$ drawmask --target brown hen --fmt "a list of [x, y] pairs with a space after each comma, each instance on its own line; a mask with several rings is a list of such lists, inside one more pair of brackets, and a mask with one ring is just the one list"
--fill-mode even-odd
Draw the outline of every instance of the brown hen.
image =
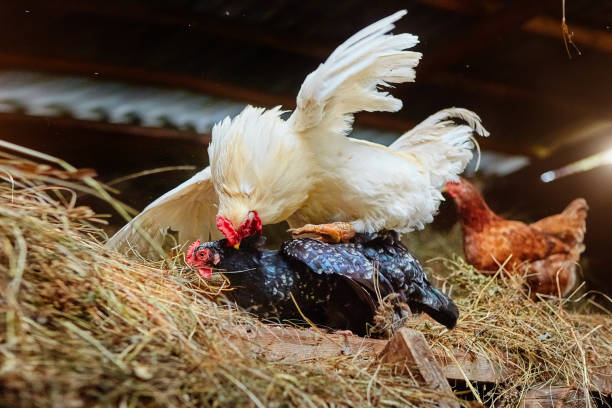
[[584, 250], [583, 240], [586, 229], [586, 218], [589, 207], [583, 198], [574, 199], [561, 213], [550, 216], [531, 224], [504, 219], [493, 212], [473, 185], [462, 178], [459, 183], [447, 183], [447, 191], [454, 199], [462, 225], [464, 251], [467, 262], [482, 271], [497, 271], [506, 260], [505, 271], [527, 274], [527, 280], [533, 297], [537, 293], [553, 295], [566, 295], [576, 283], [576, 267], [580, 255]]

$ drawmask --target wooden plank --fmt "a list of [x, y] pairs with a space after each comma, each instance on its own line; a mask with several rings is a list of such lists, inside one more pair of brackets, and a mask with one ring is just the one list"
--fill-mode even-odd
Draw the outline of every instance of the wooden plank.
[[207, 146], [210, 141], [210, 135], [187, 131], [169, 128], [139, 126], [141, 125], [120, 124], [78, 119], [67, 117], [59, 117], [35, 116], [17, 113], [4, 113], [0, 112], [0, 123], [6, 126], [22, 126], [28, 124], [38, 124], [42, 125], [68, 129], [81, 130], [85, 134], [90, 131], [102, 132], [112, 134], [146, 137], [161, 139], [176, 139], [197, 142]]
[[452, 390], [442, 369], [429, 347], [425, 338], [421, 332], [406, 328], [400, 328], [387, 344], [381, 354], [380, 361], [386, 363], [396, 363], [404, 370], [410, 371], [410, 366], [415, 365], [418, 369], [420, 375], [428, 386], [444, 395], [447, 395], [453, 399], [439, 401], [438, 406], [445, 408], [459, 408], [458, 402], [454, 400]]
[[430, 7], [463, 15], [478, 16], [482, 16], [490, 13], [500, 8], [501, 7], [499, 3], [490, 3], [460, 0], [419, 0], [417, 1]]
[[[371, 359], [376, 359], [388, 344], [387, 340], [366, 338], [353, 335], [326, 333], [309, 329], [301, 329], [277, 326], [247, 326], [227, 325], [223, 329], [234, 344], [240, 343], [258, 357], [274, 362], [293, 363], [310, 361], [326, 358], [335, 358], [341, 356], [355, 356]], [[477, 381], [497, 383], [505, 381], [512, 374], [511, 370], [504, 366], [495, 364], [483, 355], [461, 351], [456, 351], [452, 354], [457, 363], [443, 351], [433, 349], [433, 354], [440, 365], [445, 377], [449, 379], [464, 380], [463, 371], [470, 381]], [[457, 364], [461, 365], [460, 369]]]
[[[501, 3], [495, 3], [467, 2], [463, 0], [418, 0], [419, 2], [440, 10], [443, 10], [465, 15], [484, 17], [498, 11]], [[582, 25], [572, 24], [570, 20], [569, 25], [569, 31], [574, 33], [573, 41], [578, 44], [600, 51], [607, 53], [612, 53], [612, 33], [599, 29], [595, 29]], [[530, 33], [562, 40], [561, 19], [558, 17], [551, 17], [544, 15], [538, 15], [526, 21], [521, 27], [522, 30]]]
[[[317, 59], [325, 59], [337, 44], [336, 42], [322, 43], [306, 40], [291, 31], [278, 32], [256, 24], [250, 24], [230, 19], [223, 20], [215, 16], [184, 11], [173, 7], [163, 7], [158, 5], [154, 7], [137, 4], [122, 3], [115, 5], [99, 1], [90, 1], [86, 2], [71, 0], [49, 0], [35, 4], [38, 11], [44, 10], [45, 15], [53, 14], [62, 15], [70, 12], [111, 17], [162, 25], [173, 25], [183, 27], [188, 24], [190, 29], [200, 31], [249, 44], [253, 44]], [[498, 2], [479, 2], [460, 0], [417, 0], [433, 8], [465, 15], [498, 18], [502, 5]], [[569, 29], [575, 33], [574, 42], [605, 52], [612, 52], [612, 34], [605, 31], [571, 24]], [[530, 19], [521, 26], [522, 30], [539, 35], [553, 37], [561, 39], [560, 19], [541, 15]], [[23, 7], [17, 7], [19, 13]]]
[[[608, 31], [593, 29], [583, 26], [568, 23], [570, 32], [574, 33], [573, 40], [574, 42], [605, 53], [612, 53], [612, 34]], [[522, 29], [533, 33], [554, 38], [562, 39], [561, 30], [561, 22], [559, 18], [554, 18], [546, 16], [536, 16], [523, 24]]]
[[277, 326], [261, 326], [257, 327], [229, 325], [223, 328], [230, 336], [232, 342], [239, 342], [245, 340], [254, 354], [269, 361], [288, 363], [294, 363], [325, 358], [332, 358], [345, 355], [369, 357], [375, 356], [383, 350], [387, 342], [384, 340], [364, 338], [353, 335], [329, 334], [319, 331]]
[[608, 365], [610, 366], [604, 367], [589, 368], [590, 376], [590, 381], [594, 388], [605, 395], [612, 396], [612, 364]]
[[[235, 85], [188, 76], [116, 65], [100, 64], [92, 61], [30, 56], [0, 53], [0, 69], [30, 69], [87, 76], [98, 71], [103, 78], [123, 80], [138, 83], [148, 83], [199, 92], [218, 97], [266, 107], [281, 105], [287, 109], [293, 109], [295, 105], [295, 97], [249, 89]], [[356, 118], [357, 125], [377, 129], [403, 133], [415, 126], [417, 122], [395, 115], [382, 113], [360, 112]], [[116, 125], [85, 121], [83, 126], [92, 128], [103, 127], [115, 127], [122, 133], [139, 134], [147, 136], [192, 139], [199, 138], [207, 143], [210, 137], [172, 129], [152, 128], [130, 125]], [[491, 137], [478, 139], [482, 149], [533, 156], [533, 152], [528, 148], [524, 148], [519, 144]], [[505, 94], [506, 99], [516, 97], [522, 100], [525, 94], [515, 90]], [[52, 121], [78, 126], [72, 119], [53, 118]], [[446, 81], [444, 86], [451, 85], [456, 81]], [[475, 86], [476, 92], [481, 88]]]
[[[325, 59], [338, 43], [320, 43], [306, 40], [294, 30], [272, 30], [266, 26], [235, 18], [222, 18], [218, 16], [199, 12], [171, 5], [151, 4], [144, 2], [126, 2], [112, 3], [100, 0], [83, 1], [79, 0], [45, 0], [29, 4], [28, 8], [35, 9], [37, 14], [57, 18], [82, 18], [79, 14], [105, 17], [111, 19], [165, 26], [174, 26], [233, 40], [245, 44], [249, 44], [266, 47], [297, 55], [301, 55], [318, 59]], [[15, 4], [2, 4], [0, 10], [8, 14], [23, 14], [23, 6]]]
[[[297, 363], [344, 356], [351, 356], [375, 360], [383, 352], [388, 342], [382, 339], [366, 338], [350, 334], [328, 333], [318, 330], [268, 325], [254, 326], [228, 325], [221, 327], [231, 344], [239, 344], [255, 356], [271, 361], [285, 363]], [[494, 361], [488, 356], [462, 350], [452, 350], [452, 356], [443, 350], [433, 348], [432, 352], [447, 379], [462, 380], [468, 379], [473, 382], [501, 383], [508, 380], [514, 373], [502, 360]], [[607, 394], [612, 394], [612, 367], [589, 370], [594, 390]]]
[[[518, 13], [508, 6], [500, 10], [498, 2], [463, 1], [453, 0], [421, 0], [440, 8], [468, 14], [483, 9], [483, 20], [474, 26], [473, 30], [457, 33], [453, 38], [458, 39], [436, 49], [427, 52], [418, 70], [418, 83], [440, 84], [441, 80], [447, 88], [459, 88], [475, 94], [497, 97], [515, 100], [522, 103], [535, 103], [561, 109], [573, 114], [577, 112], [573, 105], [578, 101], [566, 102], [568, 98], [541, 92], [533, 92], [514, 83], [510, 86], [490, 81], [474, 86], [465, 86], [464, 81], [440, 79], [439, 74], [446, 71], [445, 67], [485, 48], [501, 34], [521, 28], [524, 22], [524, 7], [518, 7]], [[61, 1], [37, 2], [38, 15], [57, 13], [100, 14], [115, 18], [166, 25], [184, 26], [190, 24], [190, 29], [198, 29], [243, 43], [253, 43], [284, 52], [288, 52], [322, 61], [339, 42], [328, 43], [304, 39], [264, 27], [260, 24], [247, 24], [231, 19], [226, 20], [205, 14], [180, 12], [180, 8], [144, 7], [140, 5], [98, 6], [97, 2], [82, 2], [70, 0], [66, 3]], [[282, 105], [291, 109], [295, 104], [293, 95], [275, 95], [271, 98], [260, 92], [253, 92], [237, 87], [231, 88], [226, 84], [210, 83], [210, 87], [232, 98], [266, 106]], [[533, 156], [532, 151], [525, 151], [516, 143], [502, 143], [498, 137], [482, 140], [483, 148], [509, 153]], [[401, 121], [396, 125], [387, 121], [387, 117], [383, 117], [384, 128], [403, 132], [411, 128], [415, 121]], [[376, 114], [367, 113], [360, 117], [358, 123], [368, 126], [376, 126], [375, 122], [382, 122]], [[172, 82], [180, 82], [190, 89], [198, 89], [194, 86], [208, 87], [203, 82], [180, 78]], [[145, 73], [133, 75], [133, 80], [148, 81], [152, 79], [159, 80], [161, 76]], [[111, 72], [102, 64], [95, 64], [87, 73], [98, 72], [108, 76]], [[538, 15], [551, 0], [532, 2]], [[401, 87], [397, 96], [401, 99], [407, 99], [412, 87]], [[588, 101], [582, 101], [580, 111], [593, 112], [593, 107], [588, 105]], [[463, 49], [467, 43], [466, 55], [453, 56], [455, 50]], [[8, 9], [23, 13], [20, 7], [8, 5]], [[45, 68], [42, 64], [36, 63], [29, 66]], [[129, 71], [132, 67], [122, 67]], [[480, 82], [478, 78], [470, 82]], [[499, 34], [496, 29], [502, 30]]]
[[452, 350], [452, 357], [443, 351], [433, 349], [434, 354], [442, 366], [447, 378], [457, 380], [465, 380], [465, 377], [474, 382], [480, 382], [499, 383], [507, 380], [514, 372], [501, 362], [495, 362], [483, 355], [461, 350]]
[[[564, 112], [583, 115], [587, 115], [593, 112], [593, 107], [580, 101], [569, 100], [555, 95], [548, 94], [525, 88], [522, 88], [500, 82], [473, 78], [463, 75], [448, 73], [439, 73], [434, 77], [430, 78], [427, 82], [446, 88], [450, 88], [461, 89], [466, 92], [487, 95], [500, 99], [519, 101], [535, 105], [544, 104]], [[558, 134], [554, 136], [558, 139]], [[509, 145], [508, 149], [513, 149]]]
[[505, 35], [514, 32], [543, 8], [549, 4], [549, 0], [537, 2], [517, 1], [510, 3], [489, 16], [484, 17], [482, 21], [472, 28], [455, 36], [453, 40], [427, 54], [419, 66], [419, 78], [423, 79], [435, 73], [444, 71], [449, 67], [471, 55], [483, 50]]
[[537, 389], [531, 389], [527, 391], [523, 400], [520, 406], [522, 408], [580, 408], [594, 405], [591, 400], [590, 405], [584, 397], [584, 393], [580, 390], [574, 390], [567, 387], [559, 386], [551, 386]]

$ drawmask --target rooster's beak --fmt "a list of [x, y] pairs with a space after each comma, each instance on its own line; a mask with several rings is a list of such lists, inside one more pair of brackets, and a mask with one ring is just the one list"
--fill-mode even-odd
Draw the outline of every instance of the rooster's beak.
[[240, 245], [240, 243], [238, 243], [234, 245], [233, 248], [238, 249], [239, 249]]

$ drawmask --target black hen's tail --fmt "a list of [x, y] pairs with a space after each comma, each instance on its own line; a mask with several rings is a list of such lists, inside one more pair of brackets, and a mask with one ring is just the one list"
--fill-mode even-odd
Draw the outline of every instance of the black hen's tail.
[[412, 312], [423, 312], [427, 314], [435, 320], [450, 329], [455, 327], [459, 314], [459, 310], [453, 301], [447, 296], [432, 286], [428, 285], [426, 288], [417, 287], [410, 298], [408, 304]]

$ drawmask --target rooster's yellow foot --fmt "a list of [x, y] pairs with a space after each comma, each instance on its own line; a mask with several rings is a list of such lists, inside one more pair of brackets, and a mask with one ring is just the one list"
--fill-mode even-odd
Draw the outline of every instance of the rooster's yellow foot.
[[334, 222], [336, 223], [313, 225], [315, 224], [307, 224], [300, 228], [290, 229], [289, 232], [291, 232], [294, 238], [311, 238], [330, 243], [348, 243], [356, 234], [350, 223], [342, 222]]

